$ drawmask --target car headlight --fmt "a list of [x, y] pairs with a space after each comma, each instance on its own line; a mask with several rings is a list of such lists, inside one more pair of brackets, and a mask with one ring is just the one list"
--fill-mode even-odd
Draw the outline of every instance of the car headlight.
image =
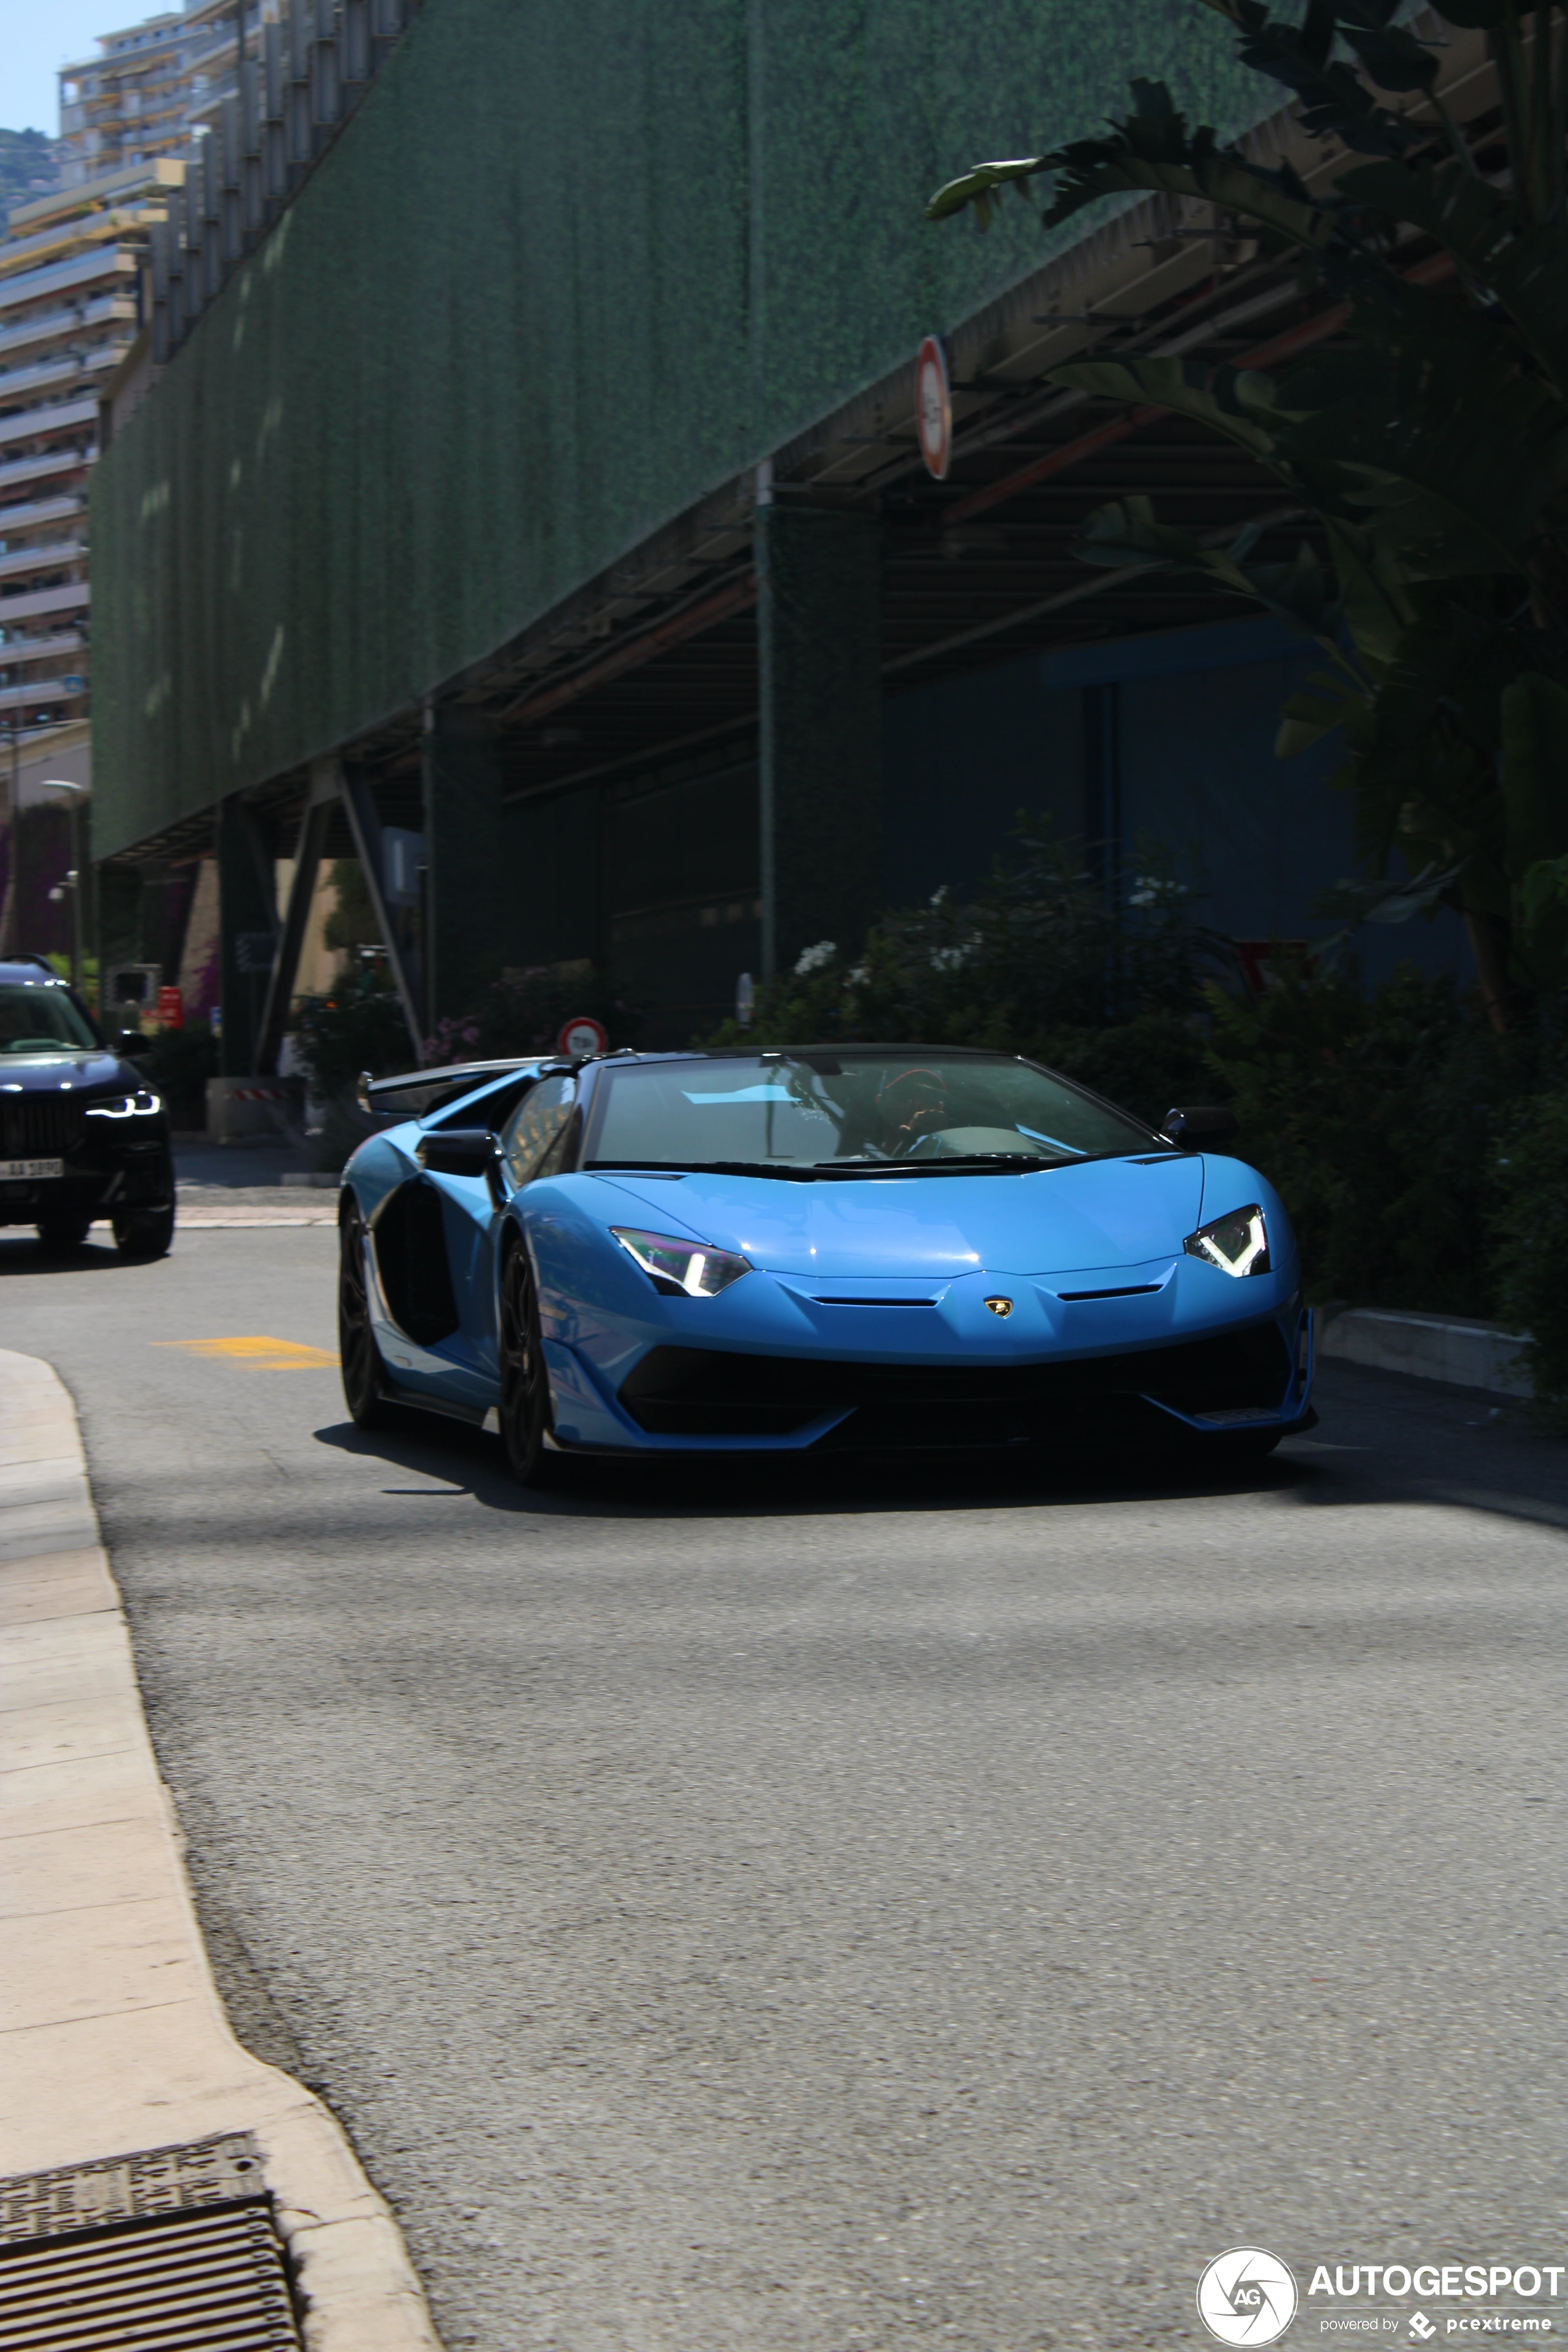
[[634, 1229], [610, 1228], [613, 1236], [662, 1292], [703, 1298], [716, 1296], [752, 1269], [743, 1255], [695, 1242]]
[[1267, 1228], [1261, 1207], [1253, 1203], [1215, 1220], [1187, 1237], [1184, 1244], [1184, 1252], [1234, 1277], [1265, 1275], [1271, 1271]]
[[161, 1096], [143, 1088], [89, 1108], [85, 1116], [121, 1119], [140, 1116], [155, 1116], [163, 1108]]

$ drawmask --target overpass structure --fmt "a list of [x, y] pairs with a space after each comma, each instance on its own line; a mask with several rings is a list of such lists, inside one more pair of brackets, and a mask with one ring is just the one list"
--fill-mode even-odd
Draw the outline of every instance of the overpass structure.
[[[1024, 804], [1095, 845], [1110, 889], [1172, 773], [1173, 709], [1193, 721], [1177, 816], [1214, 831], [1234, 929], [1298, 929], [1305, 866], [1333, 879], [1343, 826], [1317, 792], [1261, 764], [1289, 653], [1249, 610], [1155, 572], [1087, 569], [1069, 551], [1085, 515], [1131, 488], [1216, 536], [1262, 520], [1283, 554], [1300, 534], [1247, 458], [1169, 415], [1113, 411], [1047, 382], [1049, 368], [1089, 348], [1152, 348], [1263, 365], [1336, 334], [1342, 316], [1208, 208], [1150, 198], [1049, 245], [1021, 205], [986, 236], [920, 217], [930, 189], [981, 155], [1027, 152], [1093, 127], [1133, 72], [1165, 75], [1191, 111], [1318, 171], [1286, 114], [1247, 121], [1261, 85], [1235, 67], [1223, 24], [1152, 1], [1003, 0], [958, 18], [934, 0], [426, 0], [352, 116], [201, 310], [125, 379], [94, 485], [96, 857], [105, 957], [153, 953], [162, 888], [183, 863], [216, 856], [224, 940], [226, 1067], [272, 1066], [319, 860], [357, 854], [382, 916], [414, 1040], [502, 969], [587, 957], [619, 972], [649, 1006], [650, 1042], [681, 1042], [731, 1003], [738, 972], [780, 971], [814, 940], [853, 941], [885, 897], [977, 871]], [[952, 464], [935, 479], [915, 435], [915, 352], [928, 332], [943, 337], [952, 390]], [[1450, 100], [1473, 117], [1492, 102], [1483, 58], [1456, 47], [1444, 62]], [[284, 44], [321, 39], [331, 0], [293, 0]], [[293, 895], [280, 912], [272, 877], [290, 858]]]

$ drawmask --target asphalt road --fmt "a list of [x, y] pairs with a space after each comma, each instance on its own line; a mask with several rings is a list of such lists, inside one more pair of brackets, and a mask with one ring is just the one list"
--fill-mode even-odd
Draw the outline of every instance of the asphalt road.
[[97, 1496], [225, 1991], [242, 2037], [323, 2090], [402, 2218], [450, 2352], [847, 2352], [907, 2343], [1010, 2352], [1190, 2341], [1197, 2269], [1226, 2246], [1257, 2242], [1295, 2262], [1530, 2252], [1562, 2261], [1563, 1644], [1568, 1454], [1470, 1397], [1341, 1369], [1323, 1381], [1321, 1429], [1244, 1483], [1114, 1486], [952, 1471], [612, 1480], [536, 1499], [510, 1486], [493, 1442], [446, 1428], [367, 1440], [346, 1423], [333, 1370], [294, 1357], [203, 1355], [186, 1343], [236, 1336], [332, 1347], [332, 1234], [284, 1229], [185, 1233], [162, 1265], [45, 1269], [26, 1237], [0, 1235], [0, 1343], [56, 1363], [81, 1407]]

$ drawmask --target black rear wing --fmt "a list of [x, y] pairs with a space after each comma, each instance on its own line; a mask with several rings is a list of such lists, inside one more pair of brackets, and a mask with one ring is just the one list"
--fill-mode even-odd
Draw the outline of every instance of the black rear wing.
[[357, 1087], [358, 1107], [368, 1115], [395, 1120], [426, 1117], [491, 1079], [514, 1071], [532, 1070], [550, 1056], [534, 1055], [467, 1062], [375, 1079], [362, 1072]]

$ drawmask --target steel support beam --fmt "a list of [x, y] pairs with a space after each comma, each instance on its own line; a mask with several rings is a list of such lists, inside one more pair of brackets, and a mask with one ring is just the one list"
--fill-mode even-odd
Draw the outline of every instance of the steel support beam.
[[300, 827], [287, 909], [275, 950], [258, 1033], [257, 1070], [265, 1074], [275, 1073], [331, 815], [338, 794], [335, 779], [313, 777]]
[[312, 793], [317, 789], [319, 780], [330, 775], [342, 795], [374, 913], [388, 959], [416, 1064], [424, 1059], [424, 1031], [416, 974], [412, 970], [386, 901], [384, 857], [381, 824], [364, 776], [336, 758], [314, 764], [311, 773]]

